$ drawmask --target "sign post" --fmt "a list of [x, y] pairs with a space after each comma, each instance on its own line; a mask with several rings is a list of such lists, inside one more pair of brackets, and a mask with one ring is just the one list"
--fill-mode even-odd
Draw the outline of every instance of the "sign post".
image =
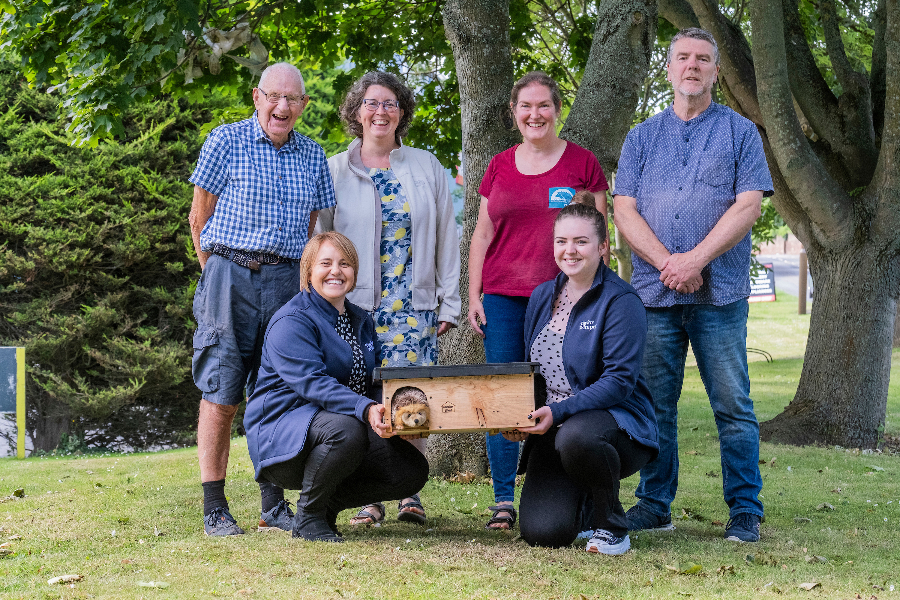
[[751, 276], [751, 290], [748, 302], [772, 302], [776, 301], [775, 277], [772, 263], [761, 264], [763, 271], [755, 276]]
[[0, 412], [16, 412], [17, 440], [17, 457], [21, 459], [25, 457], [25, 349], [21, 347], [0, 347]]

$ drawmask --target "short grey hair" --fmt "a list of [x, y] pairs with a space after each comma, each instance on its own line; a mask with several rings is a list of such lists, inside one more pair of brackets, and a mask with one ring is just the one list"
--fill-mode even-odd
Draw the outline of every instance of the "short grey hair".
[[720, 57], [718, 47], [714, 36], [709, 32], [700, 28], [693, 27], [680, 30], [672, 39], [668, 51], [666, 64], [671, 63], [675, 43], [681, 39], [687, 38], [700, 40], [708, 42], [712, 45], [715, 65], [718, 66], [720, 62]]
[[299, 81], [302, 93], [305, 95], [305, 82], [299, 69], [294, 65], [287, 62], [280, 62], [271, 65], [266, 68], [261, 75], [257, 87], [264, 89], [265, 83], [270, 75], [277, 71], [286, 71], [292, 74]]

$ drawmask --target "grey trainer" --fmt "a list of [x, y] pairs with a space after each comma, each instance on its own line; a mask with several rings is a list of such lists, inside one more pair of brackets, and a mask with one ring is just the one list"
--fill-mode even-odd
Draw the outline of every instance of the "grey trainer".
[[629, 531], [673, 531], [675, 528], [671, 521], [671, 514], [662, 517], [655, 514], [638, 504], [626, 511], [626, 517]]
[[204, 529], [207, 536], [226, 536], [244, 534], [244, 530], [240, 528], [226, 507], [218, 507], [204, 517]]

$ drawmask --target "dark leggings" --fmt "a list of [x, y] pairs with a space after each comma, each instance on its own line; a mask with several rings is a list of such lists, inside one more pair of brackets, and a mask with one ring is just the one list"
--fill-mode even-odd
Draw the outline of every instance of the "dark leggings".
[[522, 538], [532, 546], [562, 547], [571, 544], [582, 529], [606, 529], [618, 537], [627, 534], [627, 521], [619, 498], [620, 480], [634, 474], [654, 456], [653, 450], [631, 439], [617, 424], [613, 416], [607, 410], [591, 410], [575, 414], [563, 422], [560, 427], [553, 426], [547, 433], [533, 437], [527, 459], [525, 480], [520, 498], [520, 530]]
[[396, 437], [385, 439], [376, 435], [369, 425], [353, 417], [320, 410], [311, 422], [303, 451], [296, 457], [261, 469], [260, 479], [269, 481], [284, 488], [301, 490], [297, 505], [298, 511], [326, 516], [331, 524], [341, 510], [361, 506], [387, 499], [406, 498], [416, 493], [425, 485], [428, 475], [428, 462], [411, 443]]

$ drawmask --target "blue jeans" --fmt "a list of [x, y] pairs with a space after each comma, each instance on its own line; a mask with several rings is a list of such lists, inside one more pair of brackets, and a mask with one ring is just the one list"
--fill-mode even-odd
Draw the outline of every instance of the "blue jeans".
[[[482, 325], [482, 329], [485, 334], [484, 346], [487, 363], [521, 362], [525, 360], [527, 353], [525, 346], [524, 331], [525, 312], [529, 298], [525, 297], [484, 294], [483, 303], [487, 323]], [[519, 442], [510, 442], [500, 434], [488, 435], [486, 437], [487, 456], [490, 464], [494, 490], [495, 502], [514, 502], [516, 472], [519, 455]]]
[[656, 459], [642, 469], [636, 495], [644, 508], [660, 516], [668, 515], [677, 490], [678, 478], [677, 403], [681, 395], [688, 342], [693, 350], [714, 415], [719, 436], [724, 496], [732, 517], [740, 513], [750, 513], [763, 517], [763, 506], [758, 497], [763, 485], [758, 464], [759, 452], [759, 428], [749, 394], [750, 387], [746, 354], [746, 328], [748, 304], [745, 299], [724, 306], [704, 305], [680, 305], [668, 308], [647, 308], [648, 333], [642, 372], [652, 394], [659, 430], [660, 453]]

